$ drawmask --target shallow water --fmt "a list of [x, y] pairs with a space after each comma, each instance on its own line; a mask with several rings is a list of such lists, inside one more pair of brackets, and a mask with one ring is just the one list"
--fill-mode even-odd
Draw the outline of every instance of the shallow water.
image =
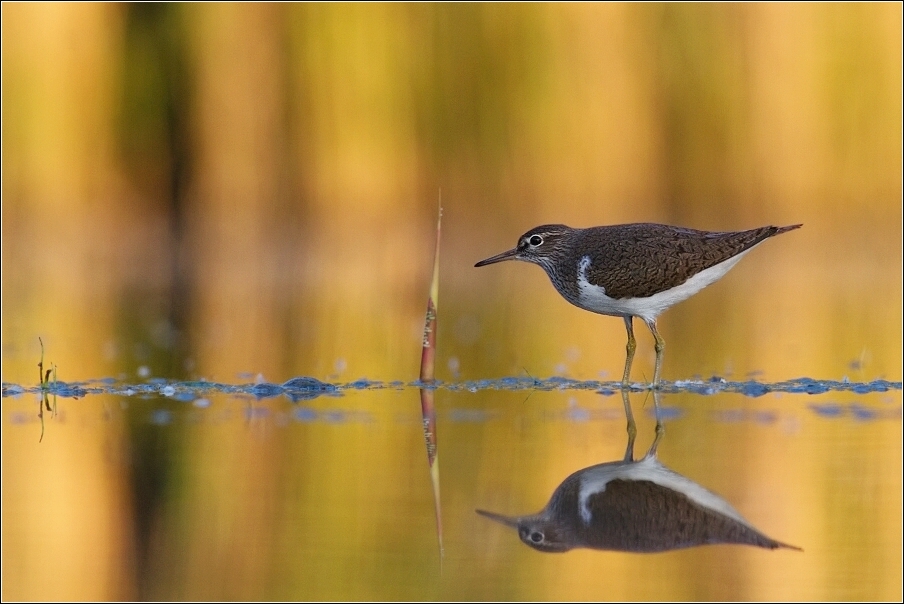
[[[900, 600], [902, 592], [901, 4], [483, 4], [441, 5], [3, 3], [2, 343], [2, 600], [265, 599], [731, 599]], [[541, 554], [476, 509], [512, 516], [538, 512], [567, 476], [598, 463], [625, 460], [626, 422], [619, 387], [627, 347], [624, 321], [579, 310], [565, 302], [540, 268], [513, 262], [475, 269], [475, 262], [512, 247], [527, 229], [552, 222], [579, 227], [650, 221], [718, 231], [803, 223], [803, 227], [762, 244], [715, 284], [663, 313], [657, 325], [664, 340], [661, 464], [723, 498], [767, 536], [803, 548], [803, 552], [720, 544], [649, 555], [575, 549], [563, 554]], [[440, 549], [418, 388], [425, 310], [434, 262], [438, 196], [443, 207], [434, 357], [443, 556]], [[654, 440], [653, 397], [644, 384], [655, 372], [652, 336], [638, 323], [631, 400], [638, 421], [637, 456]], [[36, 388], [39, 358], [52, 379]]]
[[[443, 555], [439, 549], [416, 387], [400, 383], [356, 383], [298, 402], [261, 385], [204, 385], [157, 380], [124, 384], [110, 380], [81, 384], [83, 398], [56, 397], [56, 417], [47, 414], [44, 438], [40, 445], [35, 394], [4, 385], [3, 457], [29, 463], [4, 465], [4, 508], [30, 522], [7, 527], [6, 576], [15, 578], [31, 556], [45, 557], [49, 572], [32, 591], [52, 590], [58, 557], [74, 550], [97, 560], [126, 595], [155, 599], [804, 599], [892, 598], [901, 588], [901, 383], [847, 384], [815, 395], [781, 386], [762, 396], [680, 390], [661, 397], [666, 429], [658, 457], [668, 467], [723, 497], [762, 533], [804, 549], [770, 551], [742, 545], [710, 545], [654, 555], [576, 549], [564, 554], [542, 554], [523, 545], [513, 530], [475, 514], [478, 508], [513, 516], [538, 512], [564, 477], [590, 465], [623, 458], [626, 440], [621, 396], [559, 379], [526, 388], [520, 378], [488, 384], [447, 384], [437, 390]], [[653, 440], [652, 396], [636, 391], [630, 396], [639, 427], [637, 455]]]

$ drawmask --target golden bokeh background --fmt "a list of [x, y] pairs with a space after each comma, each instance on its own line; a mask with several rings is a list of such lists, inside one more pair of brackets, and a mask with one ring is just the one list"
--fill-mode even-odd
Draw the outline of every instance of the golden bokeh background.
[[[548, 221], [580, 226], [649, 220], [717, 231], [804, 222], [804, 228], [766, 243], [715, 286], [664, 314], [659, 328], [668, 343], [663, 379], [716, 375], [773, 380], [797, 377], [901, 380], [902, 369], [902, 8], [898, 3], [809, 5], [574, 4], [378, 5], [2, 4], [2, 310], [3, 382], [34, 384], [41, 337], [63, 380], [146, 375], [237, 382], [260, 376], [277, 383], [300, 374], [341, 381], [416, 378], [438, 198], [444, 205], [437, 375], [447, 381], [529, 373], [591, 379], [619, 376], [625, 353], [622, 321], [583, 313], [563, 302], [538, 268], [509, 264], [474, 270], [473, 262], [513, 246], [521, 232]], [[418, 424], [365, 437], [321, 431], [302, 447], [286, 433], [256, 434], [243, 420], [174, 430], [165, 439], [129, 413], [103, 424], [70, 422], [39, 446], [5, 418], [3, 424], [3, 599], [259, 598], [326, 597], [338, 574], [309, 591], [274, 579], [273, 559], [292, 549], [269, 533], [287, 510], [257, 510], [282, 500], [293, 459], [319, 475], [291, 480], [301, 501], [319, 497], [313, 487], [349, 471], [369, 485], [361, 459], [387, 470], [382, 480], [425, 494]], [[876, 428], [884, 439], [848, 469], [883, 467], [898, 495], [862, 509], [891, 519], [882, 568], [901, 568], [901, 423]], [[827, 497], [837, 473], [808, 467], [838, 444], [831, 428], [816, 424], [813, 451], [801, 445], [787, 477], [808, 510]], [[754, 428], [743, 436], [707, 435], [705, 460], [729, 454], [753, 477], [786, 465], [788, 451], [762, 446]], [[560, 480], [581, 463], [543, 443], [536, 455], [549, 481]], [[872, 591], [802, 590], [801, 597], [899, 598], [901, 577]], [[392, 529], [398, 520], [384, 512], [378, 523], [358, 517], [337, 540], [361, 545], [360, 530]], [[468, 434], [478, 451], [493, 451], [511, 425], [495, 425]], [[140, 522], [131, 516], [143, 491], [174, 494]], [[652, 373], [652, 340], [640, 325], [636, 380]], [[193, 488], [219, 493], [214, 517], [187, 504]], [[420, 599], [424, 592], [334, 592], [334, 598]], [[464, 452], [451, 427], [441, 441], [444, 468]], [[515, 579], [497, 597], [565, 598], [564, 591], [520, 592]], [[166, 466], [175, 491], [136, 483]], [[488, 476], [509, 471], [499, 460], [473, 460]], [[826, 577], [852, 560], [841, 555], [818, 565]], [[432, 536], [430, 507], [410, 533]], [[593, 553], [576, 554], [573, 573], [593, 567]], [[182, 551], [179, 569], [162, 568], [166, 551]], [[699, 596], [691, 580], [672, 598]], [[738, 472], [731, 467], [710, 471], [715, 478]], [[521, 579], [539, 576], [535, 561]], [[696, 463], [693, 449], [677, 460]]]

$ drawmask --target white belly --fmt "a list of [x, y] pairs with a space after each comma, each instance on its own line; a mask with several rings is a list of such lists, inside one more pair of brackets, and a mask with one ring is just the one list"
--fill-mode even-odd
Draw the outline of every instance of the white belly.
[[591, 284], [586, 278], [586, 271], [591, 261], [589, 256], [584, 256], [578, 265], [579, 306], [596, 313], [617, 316], [635, 316], [649, 322], [655, 320], [658, 315], [671, 306], [688, 298], [722, 277], [746, 254], [753, 248], [751, 248], [721, 263], [697, 273], [679, 286], [647, 297], [637, 298], [613, 299], [606, 295], [605, 288]]

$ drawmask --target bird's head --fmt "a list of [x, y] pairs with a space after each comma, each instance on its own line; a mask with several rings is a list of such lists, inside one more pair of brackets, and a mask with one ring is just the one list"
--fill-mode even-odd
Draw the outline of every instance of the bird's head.
[[550, 553], [559, 553], [567, 551], [575, 547], [567, 538], [567, 531], [563, 531], [563, 527], [545, 517], [542, 513], [537, 515], [518, 517], [509, 517], [477, 509], [477, 513], [505, 525], [516, 529], [522, 542], [531, 547], [540, 551]]
[[533, 228], [521, 236], [515, 248], [488, 258], [476, 263], [474, 267], [479, 267], [508, 260], [519, 260], [533, 263], [544, 267], [560, 254], [562, 249], [562, 243], [576, 230], [564, 225], [544, 225]]

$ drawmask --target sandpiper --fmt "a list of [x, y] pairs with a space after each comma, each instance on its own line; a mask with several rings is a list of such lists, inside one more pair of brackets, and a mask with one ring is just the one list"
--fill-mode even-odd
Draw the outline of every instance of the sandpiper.
[[746, 253], [770, 237], [799, 228], [802, 224], [780, 227], [768, 226], [737, 232], [710, 232], [651, 223], [630, 224], [584, 228], [573, 228], [563, 225], [543, 225], [530, 230], [520, 237], [517, 247], [476, 263], [476, 268], [507, 260], [519, 260], [536, 264], [545, 270], [556, 290], [569, 302], [581, 308], [600, 314], [623, 317], [627, 332], [627, 355], [622, 383], [627, 388], [636, 345], [632, 318], [639, 317], [647, 324], [655, 340], [656, 357], [653, 380], [653, 388], [659, 386], [664, 344], [656, 326], [657, 316], [671, 306], [686, 299], [725, 275]]
[[665, 467], [652, 452], [639, 461], [616, 461], [593, 466], [573, 473], [557, 487], [545, 508], [537, 514], [515, 517], [479, 510], [479, 514], [516, 529], [522, 542], [537, 550], [555, 553], [577, 548], [639, 552], [658, 552], [710, 544], [743, 544], [769, 549], [785, 548], [800, 551], [799, 547], [778, 541], [763, 534], [722, 498], [689, 479]]

